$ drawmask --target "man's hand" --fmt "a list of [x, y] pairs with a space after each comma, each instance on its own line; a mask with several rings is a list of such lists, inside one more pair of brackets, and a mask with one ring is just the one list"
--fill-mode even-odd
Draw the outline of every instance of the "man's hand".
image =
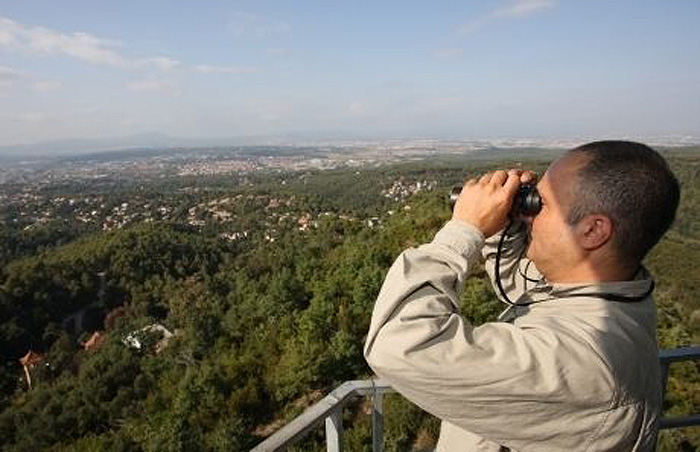
[[513, 200], [519, 188], [522, 183], [533, 183], [537, 180], [535, 172], [512, 169], [507, 172], [503, 170], [485, 174], [478, 179], [471, 179], [466, 182], [455, 205], [452, 218], [467, 222], [478, 228], [486, 238], [491, 236], [506, 226], [508, 217], [512, 207]]

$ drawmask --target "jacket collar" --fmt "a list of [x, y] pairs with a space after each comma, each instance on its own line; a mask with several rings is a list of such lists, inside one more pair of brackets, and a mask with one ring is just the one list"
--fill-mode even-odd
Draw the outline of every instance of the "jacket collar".
[[593, 283], [549, 283], [543, 278], [531, 289], [527, 291], [516, 301], [515, 305], [526, 305], [556, 299], [583, 296], [591, 296], [603, 298], [608, 298], [619, 301], [637, 301], [651, 294], [653, 290], [654, 283], [650, 274], [644, 267], [640, 267], [633, 280], [624, 281]]

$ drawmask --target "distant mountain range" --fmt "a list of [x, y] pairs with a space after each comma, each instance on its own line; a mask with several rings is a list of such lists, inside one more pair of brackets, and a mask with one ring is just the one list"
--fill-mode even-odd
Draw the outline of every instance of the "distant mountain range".
[[[182, 138], [174, 137], [159, 133], [145, 133], [130, 136], [92, 139], [69, 139], [5, 146], [0, 146], [0, 158], [7, 158], [15, 160], [19, 158], [28, 158], [70, 156], [95, 153], [107, 151], [135, 149], [158, 149], [180, 147], [197, 147], [266, 144], [273, 139], [264, 137], [248, 137], [204, 139]], [[283, 137], [279, 137], [274, 140], [279, 141]]]
[[351, 136], [346, 133], [327, 132], [290, 134], [258, 135], [211, 138], [190, 138], [176, 137], [156, 132], [151, 132], [119, 137], [112, 137], [89, 139], [80, 138], [55, 140], [0, 146], [0, 159], [10, 157], [14, 159], [23, 157], [27, 158], [44, 157], [62, 157], [96, 153], [108, 151], [135, 149], [156, 149], [209, 147], [230, 146], [263, 146], [306, 145], [313, 144], [346, 143], [355, 140], [368, 141], [375, 141], [377, 138]]

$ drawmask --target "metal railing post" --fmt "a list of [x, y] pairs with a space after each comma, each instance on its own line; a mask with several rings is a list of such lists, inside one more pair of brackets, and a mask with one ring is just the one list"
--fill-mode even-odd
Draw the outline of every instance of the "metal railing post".
[[667, 387], [670, 362], [662, 360], [660, 363], [661, 373], [661, 396], [662, 404], [665, 399], [666, 395]]
[[375, 391], [372, 398], [373, 399], [372, 420], [372, 430], [373, 452], [383, 452], [383, 394]]
[[342, 437], [343, 433], [342, 420], [342, 407], [332, 412], [325, 420], [326, 434], [327, 452], [342, 452]]

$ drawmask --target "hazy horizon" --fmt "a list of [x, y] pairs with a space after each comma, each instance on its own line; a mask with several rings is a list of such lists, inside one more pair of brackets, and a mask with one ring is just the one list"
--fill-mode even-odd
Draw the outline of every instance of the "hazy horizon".
[[497, 149], [522, 148], [545, 149], [567, 149], [592, 141], [604, 139], [618, 139], [639, 141], [654, 147], [667, 148], [700, 146], [700, 137], [689, 135], [633, 136], [584, 136], [536, 137], [532, 136], [470, 137], [435, 135], [411, 136], [387, 135], [357, 135], [325, 133], [307, 133], [229, 137], [190, 137], [172, 136], [154, 132], [121, 137], [71, 138], [14, 144], [0, 147], [0, 158], [35, 157], [67, 157], [89, 154], [135, 150], [152, 151], [162, 151], [170, 149], [194, 150], [211, 148], [242, 147], [309, 147], [352, 148], [356, 146], [363, 146], [380, 148], [398, 146], [436, 146], [441, 148], [460, 145], [467, 151], [485, 146]]

